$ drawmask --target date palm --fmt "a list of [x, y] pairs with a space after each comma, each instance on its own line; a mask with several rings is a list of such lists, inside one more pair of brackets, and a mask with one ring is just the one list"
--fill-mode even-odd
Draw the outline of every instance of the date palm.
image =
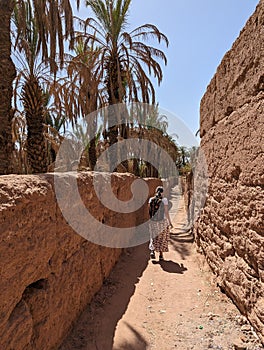
[[55, 88], [59, 94], [55, 100], [59, 110], [62, 103], [69, 118], [74, 124], [79, 116], [86, 119], [87, 139], [85, 144], [86, 150], [85, 154], [89, 157], [89, 166], [93, 171], [97, 160], [96, 153], [96, 136], [98, 127], [97, 114], [95, 111], [104, 104], [103, 99], [104, 99], [102, 86], [100, 86], [102, 77], [102, 71], [98, 61], [99, 51], [93, 44], [88, 46], [85, 43], [83, 39], [79, 37], [76, 42], [74, 49], [75, 54], [73, 55], [67, 54], [66, 67], [67, 77], [61, 78], [57, 85]]
[[15, 86], [15, 98], [19, 93], [23, 106], [27, 124], [27, 135], [26, 150], [29, 169], [31, 173], [47, 172], [48, 161], [46, 143], [44, 136], [44, 122], [45, 104], [44, 93], [41, 85], [41, 81], [49, 81], [49, 76], [46, 71], [46, 67], [42, 63], [40, 58], [39, 43], [39, 34], [36, 23], [36, 19], [31, 6], [31, 0], [25, 3], [25, 16], [27, 25], [25, 30], [20, 35], [16, 35], [19, 31], [19, 10], [16, 5], [13, 15], [13, 21], [15, 29], [15, 34], [17, 37], [16, 49], [20, 54], [15, 53], [18, 62], [20, 63], [17, 68], [18, 73]]
[[11, 16], [13, 9], [13, 1], [0, 0], [0, 53], [1, 51], [0, 60], [0, 110], [0, 174], [9, 174], [12, 170], [11, 165], [11, 161], [13, 149], [12, 142], [12, 126], [11, 122], [13, 115], [11, 107], [12, 93], [12, 83], [16, 74], [14, 65], [11, 59], [11, 51], [10, 28]]
[[[130, 137], [138, 139], [140, 144], [141, 139], [151, 141], [152, 147], [148, 144], [143, 145], [143, 152], [147, 157], [149, 159], [155, 159], [157, 163], [160, 163], [160, 169], [156, 169], [154, 166], [147, 162], [140, 160], [137, 166], [135, 165], [135, 167], [143, 169], [143, 173], [141, 170], [141, 176], [158, 177], [160, 173], [158, 172], [168, 168], [161, 156], [161, 149], [163, 149], [171, 158], [174, 163], [175, 163], [178, 153], [177, 147], [175, 143], [167, 133], [168, 125], [168, 120], [166, 115], [160, 113], [158, 105], [136, 104], [132, 104], [130, 111], [131, 118], [130, 133]], [[133, 160], [134, 164], [137, 160]], [[153, 153], [153, 147], [155, 150]]]
[[[155, 103], [155, 92], [154, 87], [150, 79], [150, 75], [154, 76], [160, 85], [163, 76], [161, 67], [159, 61], [167, 63], [166, 57], [162, 50], [144, 43], [150, 39], [168, 45], [168, 40], [166, 36], [158, 30], [158, 28], [152, 24], [146, 24], [136, 28], [130, 32], [126, 32], [128, 16], [128, 11], [132, 0], [87, 0], [86, 3], [93, 11], [96, 18], [88, 18], [83, 23], [85, 30], [84, 37], [88, 44], [90, 42], [96, 43], [100, 52], [99, 62], [103, 73], [103, 77], [107, 92], [108, 104], [112, 105], [124, 102], [128, 102], [132, 101], [136, 102]], [[120, 129], [120, 134], [127, 134], [126, 129], [127, 113], [124, 111], [116, 113], [115, 108], [108, 118], [109, 124], [109, 140], [111, 145], [117, 142], [118, 128]]]
[[14, 112], [14, 116], [12, 119], [12, 139], [15, 146], [14, 153], [14, 169], [16, 173], [19, 173], [24, 174], [28, 172], [27, 167], [27, 162], [25, 148], [26, 150], [26, 142], [27, 138], [26, 131], [27, 126], [26, 119], [23, 114], [22, 114], [17, 111]]
[[[12, 171], [10, 167], [12, 155], [12, 137], [11, 124], [12, 114], [11, 110], [12, 90], [12, 83], [16, 75], [15, 67], [11, 59], [11, 17], [15, 7], [17, 4], [19, 23], [19, 33], [23, 35], [26, 30], [25, 5], [27, 1], [21, 0], [0, 0], [0, 77], [1, 75], [0, 85], [0, 174], [6, 174]], [[64, 46], [63, 33], [66, 38], [71, 38], [70, 43], [70, 48], [73, 48], [73, 32], [72, 11], [70, 2], [63, 0], [32, 0], [33, 7], [36, 14], [36, 21], [39, 34], [39, 46], [44, 60], [49, 61], [52, 70], [55, 71], [57, 67], [55, 62], [56, 52], [56, 48], [59, 47], [59, 55], [61, 60], [63, 60]], [[76, 0], [77, 6], [79, 6], [79, 0]], [[65, 25], [63, 31], [63, 21]]]

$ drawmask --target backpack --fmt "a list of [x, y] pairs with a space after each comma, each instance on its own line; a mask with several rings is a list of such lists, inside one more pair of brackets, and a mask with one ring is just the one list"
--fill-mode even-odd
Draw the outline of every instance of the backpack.
[[162, 200], [162, 197], [155, 196], [150, 199], [149, 208], [149, 215], [152, 221], [160, 221], [164, 219], [164, 204]]

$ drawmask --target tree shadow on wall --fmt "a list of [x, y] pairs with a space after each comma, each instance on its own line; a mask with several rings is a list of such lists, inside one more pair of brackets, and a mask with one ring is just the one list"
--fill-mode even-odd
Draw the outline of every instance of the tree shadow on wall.
[[[72, 331], [60, 346], [59, 350], [112, 350], [115, 331], [118, 323], [126, 311], [130, 300], [134, 293], [137, 284], [148, 264], [149, 256], [148, 243], [139, 246], [127, 249], [123, 252], [119, 260], [113, 269], [110, 275], [105, 281], [100, 291], [95, 296], [92, 301], [87, 307], [76, 322]], [[147, 347], [147, 343], [139, 333], [131, 326], [131, 325], [125, 324], [133, 334], [132, 340], [124, 345], [121, 349], [128, 350], [145, 350]]]

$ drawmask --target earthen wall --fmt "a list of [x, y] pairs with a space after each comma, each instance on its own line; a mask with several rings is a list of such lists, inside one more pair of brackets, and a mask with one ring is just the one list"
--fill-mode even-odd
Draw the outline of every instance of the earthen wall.
[[[34, 349], [43, 350], [56, 349], [76, 319], [98, 290], [121, 254], [121, 248], [110, 248], [90, 242], [74, 232], [62, 215], [55, 196], [53, 175], [47, 175], [17, 176], [13, 175], [0, 177], [0, 285], [1, 289], [0, 308], [0, 349], [11, 350]], [[146, 205], [138, 212], [123, 217], [102, 206], [92, 189], [93, 173], [83, 173], [78, 175], [78, 188], [82, 199], [91, 210], [95, 218], [101, 222], [105, 222], [113, 226], [132, 226], [148, 216]], [[133, 175], [125, 174], [112, 176], [112, 189], [119, 199], [126, 201], [131, 198], [130, 186], [135, 179]], [[151, 194], [159, 183], [157, 179], [146, 180]], [[63, 180], [66, 185], [74, 175], [64, 173]], [[69, 192], [68, 202], [74, 207], [74, 201]], [[87, 227], [88, 232], [93, 227]]]
[[264, 342], [264, 173], [263, 169], [264, 163], [264, 1], [261, 0], [255, 12], [248, 21], [230, 50], [224, 57], [207, 89], [202, 99], [200, 113], [201, 137], [201, 148], [205, 154], [208, 169], [209, 183], [205, 206], [195, 226], [196, 241], [206, 256], [211, 267], [218, 277], [219, 284], [232, 299], [258, 332]]

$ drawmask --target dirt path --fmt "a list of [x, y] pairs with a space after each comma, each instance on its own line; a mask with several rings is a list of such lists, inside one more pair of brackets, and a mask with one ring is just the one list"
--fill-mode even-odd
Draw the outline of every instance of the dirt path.
[[178, 204], [177, 214], [174, 218], [174, 227], [171, 234], [170, 251], [164, 255], [165, 261], [161, 262], [149, 260], [148, 244], [126, 250], [117, 264], [101, 290], [83, 313], [71, 333], [61, 346], [60, 350], [71, 350], [75, 349], [88, 350], [170, 350], [174, 349], [187, 350], [191, 349], [198, 350], [210, 349], [227, 350], [231, 349], [258, 350], [263, 349], [250, 326], [231, 302], [216, 286], [214, 278], [202, 256], [196, 252], [191, 233], [186, 228], [186, 219], [183, 202], [175, 190], [172, 199], [174, 207]]

